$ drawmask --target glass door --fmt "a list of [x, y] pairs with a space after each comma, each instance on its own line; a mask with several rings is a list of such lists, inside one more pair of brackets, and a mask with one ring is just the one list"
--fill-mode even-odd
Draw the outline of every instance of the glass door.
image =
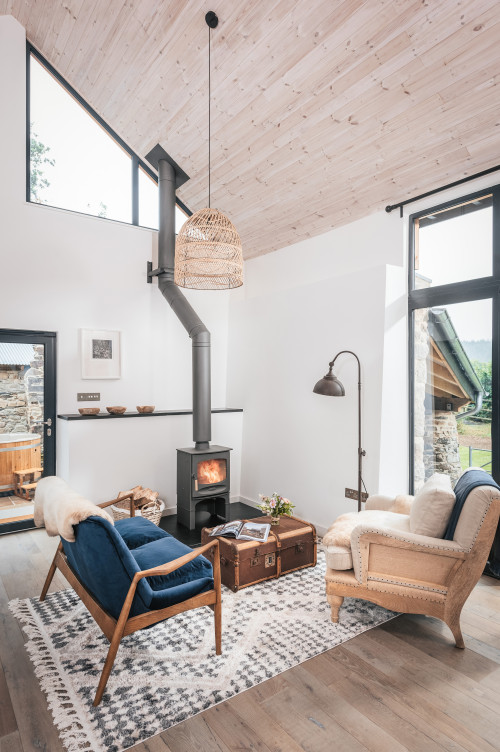
[[0, 534], [33, 528], [33, 498], [38, 480], [43, 476], [55, 474], [56, 360], [56, 333], [0, 329]]

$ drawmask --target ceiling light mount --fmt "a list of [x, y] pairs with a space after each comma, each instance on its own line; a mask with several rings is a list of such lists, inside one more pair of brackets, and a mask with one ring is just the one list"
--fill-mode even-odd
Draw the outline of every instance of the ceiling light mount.
[[208, 26], [212, 29], [216, 28], [218, 25], [219, 20], [215, 12], [213, 11], [209, 11], [205, 16], [205, 20]]

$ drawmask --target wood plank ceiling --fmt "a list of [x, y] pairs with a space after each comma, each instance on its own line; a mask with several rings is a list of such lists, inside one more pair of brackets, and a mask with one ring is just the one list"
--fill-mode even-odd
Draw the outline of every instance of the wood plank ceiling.
[[245, 0], [0, 0], [0, 14], [13, 14], [25, 27], [30, 41], [141, 157], [159, 142], [191, 177], [178, 195], [194, 211], [207, 204], [207, 83], [208, 29], [203, 18], [207, 10], [214, 9], [221, 20], [212, 37], [212, 204], [228, 214], [241, 234], [245, 258], [263, 254], [380, 210], [384, 206], [493, 166], [500, 161], [500, 98], [499, 94], [500, 2], [489, 0]]

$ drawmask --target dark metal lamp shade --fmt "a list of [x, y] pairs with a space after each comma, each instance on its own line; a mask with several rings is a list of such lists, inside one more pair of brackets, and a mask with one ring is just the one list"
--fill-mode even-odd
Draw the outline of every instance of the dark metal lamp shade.
[[329, 396], [345, 396], [345, 390], [343, 385], [332, 372], [332, 367], [330, 367], [329, 372], [321, 379], [317, 382], [313, 389], [313, 393]]

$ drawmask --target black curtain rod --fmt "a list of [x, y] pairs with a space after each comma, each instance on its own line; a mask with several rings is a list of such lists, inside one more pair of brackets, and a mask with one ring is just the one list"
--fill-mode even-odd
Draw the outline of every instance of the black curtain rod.
[[496, 166], [446, 185], [432, 190], [412, 198], [403, 201], [393, 205], [389, 205], [385, 207], [385, 210], [388, 214], [398, 207], [400, 210], [400, 217], [403, 217], [403, 207], [406, 205], [435, 194], [478, 178], [499, 170], [500, 170], [500, 165]]

